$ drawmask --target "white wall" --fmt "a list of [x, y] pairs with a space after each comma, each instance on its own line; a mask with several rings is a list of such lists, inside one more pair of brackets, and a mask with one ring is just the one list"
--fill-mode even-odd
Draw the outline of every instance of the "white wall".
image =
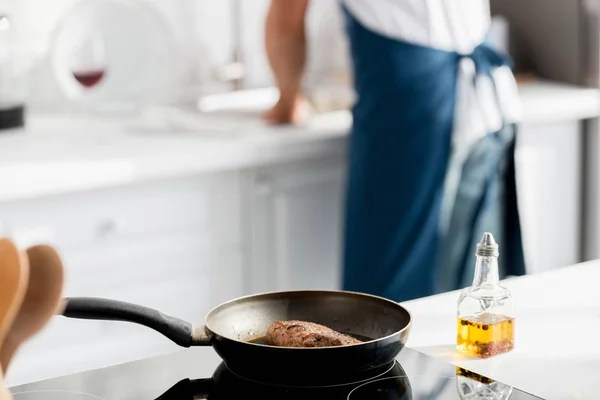
[[[232, 0], [121, 0], [126, 2], [138, 1], [151, 4], [165, 17], [176, 36], [183, 45], [186, 68], [183, 87], [200, 82], [206, 84], [217, 68], [229, 62], [233, 52], [232, 27]], [[308, 73], [306, 84], [310, 87], [315, 87], [334, 75], [340, 77], [339, 69], [347, 70], [346, 46], [341, 29], [341, 14], [338, 8], [338, 0], [314, 0], [309, 9], [308, 31], [310, 40]], [[80, 0], [0, 0], [0, 12], [6, 11], [10, 14], [14, 27], [19, 30], [23, 50], [30, 58], [43, 59], [51, 45], [51, 34], [67, 11]], [[247, 74], [245, 82], [248, 87], [264, 87], [272, 84], [272, 78], [264, 51], [264, 18], [269, 0], [240, 1], [242, 8], [242, 44]], [[35, 73], [32, 97], [34, 101], [54, 101], [58, 94], [46, 67], [42, 65]], [[227, 90], [231, 86], [213, 83], [207, 87], [209, 91]], [[103, 0], [86, 0], [101, 3]]]

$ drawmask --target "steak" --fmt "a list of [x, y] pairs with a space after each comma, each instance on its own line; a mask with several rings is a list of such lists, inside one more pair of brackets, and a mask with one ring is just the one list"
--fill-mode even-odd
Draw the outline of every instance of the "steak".
[[278, 321], [269, 326], [266, 337], [269, 344], [276, 346], [293, 347], [323, 347], [352, 345], [361, 343], [361, 341], [353, 337], [338, 332], [319, 324], [303, 321], [291, 320], [289, 321]]

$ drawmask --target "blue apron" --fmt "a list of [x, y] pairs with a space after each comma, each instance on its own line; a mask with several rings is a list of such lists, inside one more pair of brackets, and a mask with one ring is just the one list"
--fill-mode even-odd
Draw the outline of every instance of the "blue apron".
[[474, 249], [477, 242], [484, 232], [492, 232], [500, 244], [499, 273], [501, 277], [525, 274], [525, 267], [517, 202], [514, 160], [514, 153], [516, 126], [506, 125], [500, 131], [487, 135], [474, 145], [462, 167], [462, 175], [459, 184], [448, 230], [449, 234], [441, 241], [439, 250], [440, 260], [437, 291], [447, 291], [469, 286], [473, 281], [475, 261]]
[[[346, 196], [344, 247], [344, 289], [364, 292], [383, 296], [399, 302], [433, 294], [439, 291], [439, 268], [446, 268], [438, 250], [444, 247], [439, 235], [439, 222], [444, 182], [450, 155], [458, 69], [461, 56], [457, 53], [430, 48], [388, 38], [370, 31], [358, 22], [348, 10], [344, 9], [354, 75], [354, 84], [358, 99], [352, 110], [353, 120], [349, 153], [349, 177]], [[503, 65], [505, 60], [482, 44], [472, 55], [479, 73], [487, 73], [493, 65]]]

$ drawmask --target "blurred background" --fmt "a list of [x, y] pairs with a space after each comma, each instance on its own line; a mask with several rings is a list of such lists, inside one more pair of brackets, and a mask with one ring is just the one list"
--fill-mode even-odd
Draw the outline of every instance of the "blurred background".
[[[22, 246], [45, 241], [58, 247], [67, 268], [65, 295], [111, 297], [144, 304], [198, 323], [212, 306], [241, 295], [265, 291], [307, 288], [337, 289], [341, 283], [341, 242], [347, 139], [353, 95], [351, 73], [337, 0], [313, 1], [308, 15], [309, 57], [305, 88], [312, 106], [312, 117], [302, 126], [268, 127], [259, 117], [278, 98], [264, 48], [264, 20], [269, 1], [208, 0], [0, 0], [0, 109], [6, 129], [0, 129], [0, 232], [15, 239]], [[511, 55], [525, 112], [518, 132], [516, 158], [517, 182], [527, 273], [539, 273], [600, 257], [600, 140], [598, 135], [600, 35], [598, 28], [599, 3], [591, 0], [492, 0], [492, 41]], [[57, 320], [18, 355], [7, 382], [13, 384], [171, 351], [175, 346], [152, 332], [127, 324]]]
[[[47, 109], [69, 109], [69, 101], [83, 91], [63, 75], [78, 67], [68, 58], [76, 58], [78, 47], [80, 63], [110, 63], [112, 71], [103, 83], [101, 78], [94, 98], [99, 99], [140, 101], [151, 93], [155, 102], [196, 101], [199, 94], [219, 93], [237, 89], [265, 88], [272, 85], [272, 77], [265, 54], [264, 43], [264, 24], [268, 1], [247, 2], [232, 0], [211, 4], [201, 1], [179, 0], [167, 3], [158, 1], [93, 1], [61, 0], [51, 3], [24, 1], [3, 1], [5, 13], [10, 15], [12, 29], [19, 40], [18, 52], [30, 74], [29, 101], [32, 106]], [[341, 16], [336, 2], [327, 0], [311, 5], [308, 27], [312, 41], [307, 87], [312, 88], [313, 96], [318, 96], [319, 86], [349, 83], [345, 43], [341, 30]]]

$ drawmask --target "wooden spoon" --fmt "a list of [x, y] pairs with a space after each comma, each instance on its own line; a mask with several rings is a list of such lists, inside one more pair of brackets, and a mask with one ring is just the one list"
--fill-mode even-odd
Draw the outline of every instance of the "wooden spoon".
[[[4, 238], [0, 240], [0, 351], [3, 349], [7, 335], [14, 321], [26, 291], [28, 278], [28, 260], [26, 254], [19, 252], [17, 248], [11, 240]], [[11, 400], [12, 396], [4, 384], [1, 361], [0, 363], [0, 400]]]
[[3, 346], [8, 332], [13, 323], [24, 297], [26, 291], [28, 278], [28, 264], [26, 254], [20, 253], [12, 241], [2, 237], [0, 240], [0, 350]]
[[50, 245], [36, 245], [27, 249], [30, 267], [30, 275], [26, 293], [16, 318], [7, 334], [4, 345], [0, 350], [0, 363], [3, 367], [2, 372], [6, 373], [11, 360], [18, 348], [24, 342], [39, 332], [57, 311], [61, 298], [64, 276], [63, 265], [58, 254]]
[[11, 393], [6, 386], [4, 382], [4, 380], [1, 371], [0, 372], [0, 400], [13, 400], [12, 394]]

